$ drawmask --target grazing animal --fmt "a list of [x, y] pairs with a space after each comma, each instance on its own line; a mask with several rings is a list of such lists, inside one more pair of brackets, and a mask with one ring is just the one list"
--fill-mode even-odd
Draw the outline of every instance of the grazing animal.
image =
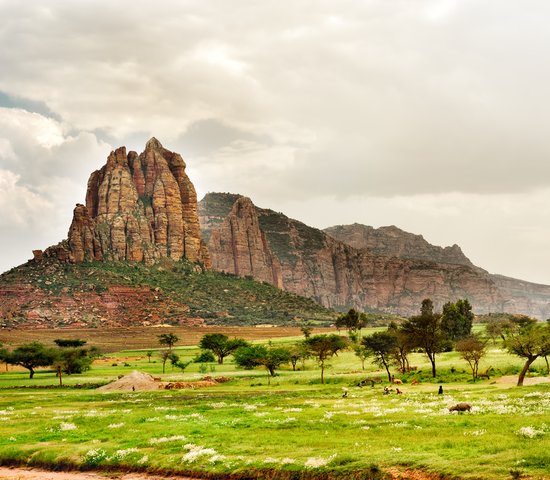
[[472, 407], [471, 405], [467, 403], [462, 402], [448, 408], [450, 412], [456, 411], [459, 412], [470, 411]]
[[416, 378], [411, 381], [411, 385], [418, 385], [419, 383], [419, 382]]
[[398, 379], [394, 379], [396, 378], [392, 379], [392, 383], [397, 385], [401, 385], [402, 384], [402, 380]]

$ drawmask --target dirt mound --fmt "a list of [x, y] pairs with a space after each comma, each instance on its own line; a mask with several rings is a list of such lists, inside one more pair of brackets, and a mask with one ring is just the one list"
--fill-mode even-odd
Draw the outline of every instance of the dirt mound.
[[115, 381], [101, 387], [97, 390], [110, 391], [138, 391], [155, 390], [161, 388], [163, 384], [152, 376], [148, 374], [134, 370], [129, 374], [122, 377]]

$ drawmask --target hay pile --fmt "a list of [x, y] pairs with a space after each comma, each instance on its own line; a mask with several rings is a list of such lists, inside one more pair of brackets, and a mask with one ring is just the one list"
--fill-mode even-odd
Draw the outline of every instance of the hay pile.
[[163, 384], [159, 381], [155, 380], [155, 378], [148, 374], [134, 370], [129, 374], [124, 376], [113, 382], [98, 388], [98, 390], [109, 391], [139, 391], [156, 390], [163, 387]]

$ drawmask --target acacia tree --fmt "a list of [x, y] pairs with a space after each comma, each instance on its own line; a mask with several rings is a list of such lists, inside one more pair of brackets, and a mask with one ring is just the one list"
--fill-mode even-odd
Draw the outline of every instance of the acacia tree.
[[532, 363], [539, 357], [544, 357], [550, 354], [550, 329], [546, 326], [530, 323], [526, 323], [523, 328], [519, 328], [516, 332], [512, 332], [505, 342], [506, 347], [509, 352], [525, 359], [525, 363], [519, 375], [518, 379], [517, 386], [523, 386], [524, 379]]
[[324, 384], [324, 378], [325, 362], [339, 351], [347, 348], [348, 344], [345, 338], [335, 334], [326, 335], [326, 334], [312, 336], [305, 341], [305, 342], [312, 356], [316, 357], [318, 363], [321, 368], [321, 383]]
[[433, 312], [433, 302], [429, 299], [425, 299], [422, 303], [421, 311], [420, 315], [412, 317], [403, 323], [402, 328], [403, 332], [409, 337], [412, 347], [422, 349], [430, 361], [432, 366], [432, 376], [436, 378], [436, 355], [442, 352], [444, 347], [444, 341], [446, 338], [441, 326], [441, 315], [437, 314]]
[[240, 347], [248, 345], [248, 343], [243, 339], [238, 338], [230, 339], [225, 335], [220, 333], [213, 333], [211, 334], [205, 334], [201, 339], [199, 344], [200, 348], [212, 351], [217, 357], [218, 364], [223, 364], [224, 358], [231, 354]]
[[369, 357], [370, 353], [369, 352], [365, 347], [365, 346], [361, 344], [362, 345], [355, 345], [353, 348], [355, 355], [360, 359], [362, 367], [362, 370], [366, 369], [365, 368], [365, 360]]
[[345, 327], [350, 334], [355, 333], [365, 327], [366, 323], [364, 315], [352, 308], [346, 314], [342, 315], [336, 320], [335, 324], [338, 329]]
[[268, 374], [268, 384], [270, 384], [270, 379], [275, 376], [275, 372], [282, 364], [290, 361], [290, 352], [284, 348], [268, 348], [262, 345], [248, 345], [239, 347], [234, 354], [235, 362], [244, 369], [252, 369], [259, 366], [263, 366], [266, 370]]
[[487, 342], [482, 340], [479, 337], [471, 336], [458, 341], [455, 348], [462, 358], [467, 361], [472, 371], [473, 381], [475, 382], [478, 377], [479, 362], [486, 353]]
[[32, 342], [32, 343], [21, 345], [8, 354], [5, 360], [8, 363], [14, 365], [19, 365], [28, 370], [30, 375], [29, 378], [32, 379], [35, 373], [35, 368], [39, 367], [52, 365], [56, 359], [57, 356], [54, 350], [46, 347], [42, 344], [38, 342]]
[[168, 347], [168, 350], [171, 350], [175, 344], [179, 341], [179, 337], [173, 333], [165, 333], [158, 336], [160, 344]]
[[443, 306], [441, 321], [441, 327], [442, 329], [450, 340], [455, 341], [468, 337], [470, 335], [474, 317], [471, 305], [467, 299], [460, 299], [454, 303], [448, 302]]
[[392, 334], [395, 338], [396, 343], [394, 351], [392, 353], [393, 359], [393, 363], [397, 365], [399, 370], [403, 373], [410, 371], [410, 366], [408, 356], [412, 350], [412, 344], [408, 336], [395, 322], [391, 322], [388, 328], [388, 333]]
[[376, 332], [371, 335], [363, 338], [362, 343], [369, 355], [374, 357], [374, 363], [381, 367], [385, 368], [388, 376], [388, 381], [392, 383], [392, 378], [389, 367], [392, 355], [396, 347], [396, 337], [388, 332]]

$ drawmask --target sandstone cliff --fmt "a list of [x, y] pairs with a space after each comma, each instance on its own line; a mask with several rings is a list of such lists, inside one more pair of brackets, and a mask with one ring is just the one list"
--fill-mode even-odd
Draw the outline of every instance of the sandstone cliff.
[[[199, 204], [200, 223], [207, 227], [209, 248], [213, 269], [239, 275], [249, 275], [300, 295], [312, 298], [325, 306], [344, 309], [352, 306], [366, 310], [377, 310], [408, 315], [416, 313], [422, 300], [429, 296], [438, 309], [447, 301], [468, 297], [477, 313], [498, 312], [523, 313], [543, 318], [550, 316], [550, 287], [540, 286], [535, 296], [528, 286], [496, 279], [485, 271], [472, 265], [457, 246], [444, 249], [430, 245], [421, 237], [403, 232], [393, 226], [364, 239], [366, 229], [358, 228], [353, 230], [360, 233], [352, 241], [355, 247], [279, 213], [254, 206], [250, 199], [231, 194], [208, 194]], [[378, 244], [376, 238], [384, 240]]]
[[86, 205], [76, 205], [68, 236], [67, 248], [54, 247], [54, 253], [58, 258], [66, 256], [72, 263], [93, 260], [129, 260], [151, 264], [164, 256], [177, 261], [184, 257], [193, 262], [199, 262], [209, 267], [209, 258], [204, 244], [201, 240], [195, 189], [185, 172], [186, 165], [181, 156], [164, 148], [157, 139], [153, 138], [146, 144], [145, 151], [139, 155], [132, 151], [127, 154], [124, 146], [110, 153], [105, 166], [91, 174], [87, 188]]
[[332, 237], [357, 249], [367, 249], [374, 255], [392, 256], [426, 261], [431, 262], [464, 265], [472, 267], [474, 266], [457, 244], [444, 248], [429, 244], [422, 236], [406, 232], [394, 226], [381, 227], [377, 229], [370, 226], [355, 223], [351, 225], [340, 225], [327, 228], [322, 231]]

